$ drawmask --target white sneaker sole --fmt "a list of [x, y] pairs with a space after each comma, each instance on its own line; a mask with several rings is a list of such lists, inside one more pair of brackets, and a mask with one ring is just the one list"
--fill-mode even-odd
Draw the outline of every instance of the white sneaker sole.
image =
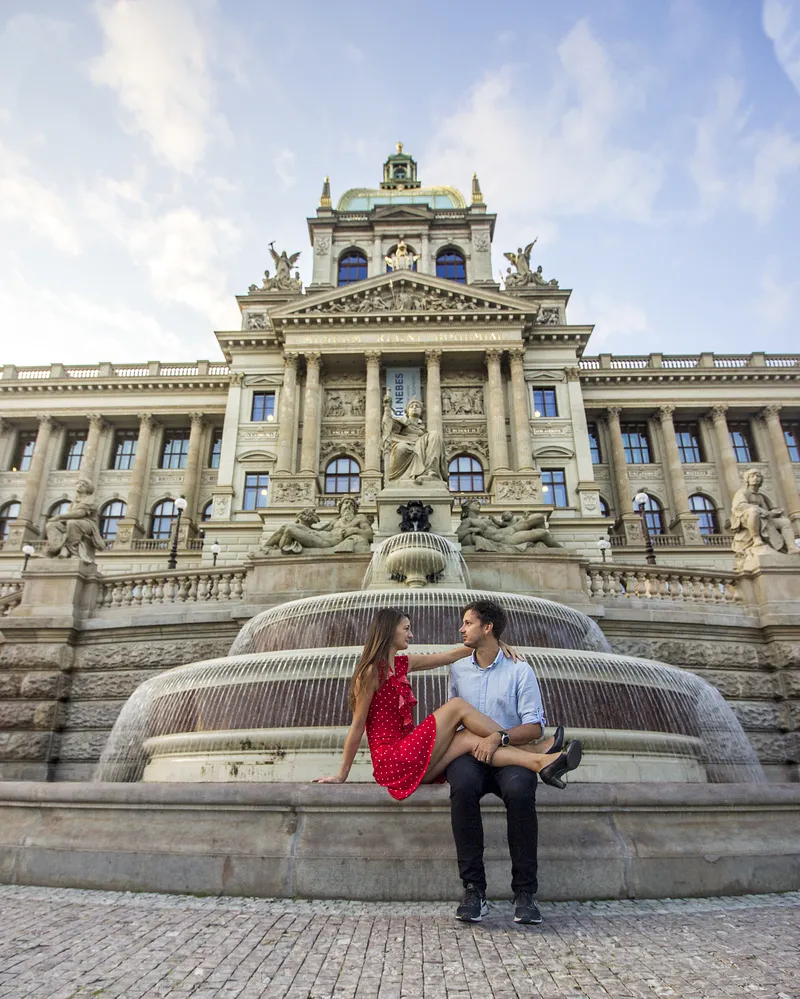
[[488, 905], [485, 901], [481, 907], [480, 914], [476, 917], [466, 917], [457, 915], [454, 917], [460, 921], [471, 922], [481, 922], [484, 916], [488, 916]]

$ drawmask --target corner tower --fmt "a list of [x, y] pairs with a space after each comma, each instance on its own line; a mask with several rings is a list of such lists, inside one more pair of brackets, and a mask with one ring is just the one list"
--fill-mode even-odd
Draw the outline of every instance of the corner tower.
[[331, 197], [329, 179], [325, 179], [316, 215], [308, 219], [309, 236], [313, 250], [313, 275], [309, 293], [324, 291], [381, 275], [392, 268], [391, 259], [399, 243], [405, 243], [415, 271], [497, 291], [499, 286], [492, 276], [491, 249], [496, 216], [488, 213], [476, 178], [473, 183], [470, 206], [459, 189], [449, 186], [425, 187], [419, 178], [417, 161], [398, 142], [396, 150], [383, 164], [383, 177], [377, 188], [352, 188], [343, 193], [334, 209]]

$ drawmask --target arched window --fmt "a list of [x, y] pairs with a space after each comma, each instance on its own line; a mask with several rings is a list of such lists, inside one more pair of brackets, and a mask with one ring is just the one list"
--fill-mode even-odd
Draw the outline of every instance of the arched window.
[[464, 256], [458, 251], [452, 248], [448, 248], [439, 252], [436, 258], [436, 276], [442, 278], [461, 283], [466, 283], [466, 273]]
[[689, 497], [690, 509], [697, 515], [698, 519], [700, 532], [705, 535], [719, 533], [719, 522], [716, 508], [712, 500], [706, 496], [701, 494], [694, 494]]
[[600, 514], [604, 517], [611, 517], [610, 509], [609, 505], [605, 498], [601, 495], [599, 498]]
[[54, 504], [50, 509], [47, 515], [48, 519], [66, 513], [71, 505], [69, 500], [61, 500]]
[[479, 493], [484, 491], [484, 472], [480, 461], [471, 455], [458, 455], [451, 460], [448, 467], [449, 477], [449, 489], [453, 492], [472, 492]]
[[656, 498], [647, 494], [647, 500], [644, 505], [646, 523], [649, 532], [654, 535], [664, 534], [664, 522], [662, 506]]
[[126, 515], [126, 502], [116, 499], [110, 501], [103, 506], [100, 512], [99, 524], [102, 537], [109, 541], [113, 541], [116, 537], [119, 520]]
[[0, 541], [4, 541], [8, 538], [10, 526], [19, 516], [21, 507], [19, 501], [12, 501], [5, 504], [0, 510]]
[[367, 278], [368, 268], [366, 255], [360, 251], [354, 250], [346, 251], [339, 259], [338, 272], [338, 285], [342, 286], [351, 284]]
[[360, 467], [356, 461], [348, 457], [339, 457], [330, 461], [325, 470], [325, 494], [360, 494]]
[[201, 522], [205, 522], [210, 521], [212, 517], [213, 506], [213, 502], [214, 501], [210, 500], [203, 506], [200, 518]]
[[169, 539], [171, 535], [172, 525], [177, 516], [177, 512], [173, 499], [166, 499], [157, 504], [153, 509], [151, 526], [150, 537], [156, 539]]

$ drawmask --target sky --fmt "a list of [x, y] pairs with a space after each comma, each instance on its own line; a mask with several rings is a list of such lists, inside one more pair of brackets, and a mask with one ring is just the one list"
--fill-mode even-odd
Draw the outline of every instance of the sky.
[[310, 278], [311, 256], [306, 217], [315, 213], [324, 176], [330, 176], [334, 202], [349, 187], [378, 186], [383, 162], [399, 140], [417, 160], [422, 184], [451, 184], [469, 195], [472, 174], [477, 171], [489, 212], [497, 212], [493, 268], [506, 270], [503, 254], [538, 237], [531, 261], [572, 291], [567, 319], [596, 326], [587, 354], [799, 352], [800, 267], [800, 0], [507, 0], [502, 4], [442, 0], [434, 5], [206, 0], [0, 0], [0, 361], [20, 365], [222, 358], [212, 331], [240, 327], [235, 297], [271, 267], [268, 244], [300, 254], [301, 277]]

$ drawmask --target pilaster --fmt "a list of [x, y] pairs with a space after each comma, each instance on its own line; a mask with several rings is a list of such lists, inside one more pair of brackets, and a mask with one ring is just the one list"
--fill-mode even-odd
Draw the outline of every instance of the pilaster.
[[777, 471], [782, 491], [786, 514], [793, 526], [795, 534], [800, 536], [800, 497], [792, 463], [780, 419], [781, 405], [771, 404], [766, 406], [759, 415], [766, 425], [770, 442], [774, 466]]

